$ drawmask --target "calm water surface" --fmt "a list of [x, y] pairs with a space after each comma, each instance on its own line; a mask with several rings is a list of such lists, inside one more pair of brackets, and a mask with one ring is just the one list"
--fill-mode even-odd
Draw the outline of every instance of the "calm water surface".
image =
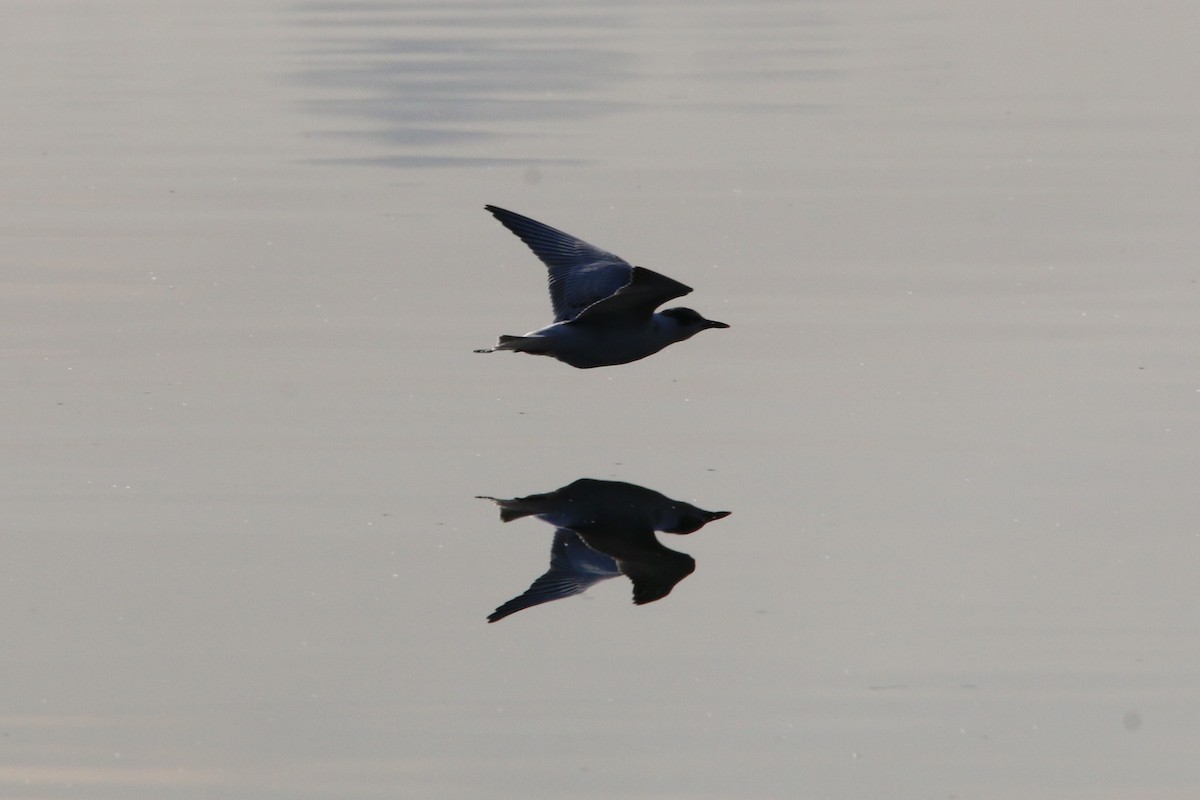
[[[17, 1], [0, 6], [5, 97], [2, 396], [5, 418], [0, 795], [15, 798], [477, 798], [1193, 798], [1200, 789], [1200, 637], [1195, 477], [1200, 471], [1199, 70], [1194, 3], [803, 3], [683, 4], [243, 2], [78, 4]], [[470, 351], [550, 321], [542, 266], [481, 208], [488, 202], [526, 213], [696, 287], [687, 304], [730, 325], [623, 368], [577, 371], [547, 359]], [[585, 478], [630, 482], [731, 516], [668, 545], [694, 557], [697, 569], [661, 601], [634, 607], [624, 579], [487, 624], [486, 615], [546, 569], [553, 530], [530, 519], [502, 525], [478, 494], [511, 499]]]

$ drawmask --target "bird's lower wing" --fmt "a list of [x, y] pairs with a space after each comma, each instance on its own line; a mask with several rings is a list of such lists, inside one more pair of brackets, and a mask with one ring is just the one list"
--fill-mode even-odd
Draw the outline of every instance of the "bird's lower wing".
[[534, 581], [523, 594], [504, 603], [488, 616], [488, 622], [494, 622], [523, 609], [548, 602], [580, 594], [597, 583], [620, 575], [615, 559], [594, 550], [584, 543], [576, 532], [561, 528], [556, 531], [551, 552], [550, 569]]

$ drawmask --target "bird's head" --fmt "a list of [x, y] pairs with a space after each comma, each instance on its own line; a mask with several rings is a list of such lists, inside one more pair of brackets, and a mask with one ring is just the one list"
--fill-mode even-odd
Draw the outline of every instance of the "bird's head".
[[707, 319], [694, 310], [686, 307], [675, 307], [660, 312], [661, 316], [672, 320], [681, 331], [687, 331], [689, 336], [706, 329], [715, 328], [730, 328], [728, 324], [721, 322]]

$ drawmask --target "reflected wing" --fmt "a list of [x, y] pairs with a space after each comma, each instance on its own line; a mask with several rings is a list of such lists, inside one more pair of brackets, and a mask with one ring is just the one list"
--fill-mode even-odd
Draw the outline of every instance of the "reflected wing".
[[645, 559], [622, 560], [617, 563], [622, 572], [633, 582], [633, 602], [638, 605], [649, 603], [666, 597], [677, 584], [693, 572], [695, 568], [695, 561], [691, 556], [663, 547], [663, 551]]
[[668, 300], [688, 294], [693, 289], [679, 282], [643, 267], [634, 267], [629, 282], [612, 295], [591, 305], [575, 317], [574, 322], [582, 324], [597, 322], [616, 317], [628, 320], [648, 320], [657, 308]]
[[489, 623], [497, 621], [520, 610], [544, 603], [579, 594], [599, 582], [620, 575], [616, 561], [611, 557], [600, 553], [587, 546], [576, 532], [563, 528], [556, 530], [552, 546], [549, 570], [541, 576], [521, 595], [499, 606], [488, 618]]
[[573, 319], [584, 309], [596, 302], [612, 295], [629, 282], [632, 268], [630, 264], [619, 257], [563, 232], [524, 216], [489, 204], [487, 209], [507, 228], [521, 239], [549, 269], [549, 288], [556, 322]]

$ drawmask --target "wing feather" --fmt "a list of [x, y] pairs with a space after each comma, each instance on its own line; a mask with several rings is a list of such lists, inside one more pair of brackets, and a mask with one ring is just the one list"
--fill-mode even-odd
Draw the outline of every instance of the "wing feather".
[[584, 324], [603, 321], [609, 318], [618, 317], [626, 319], [648, 319], [660, 305], [670, 300], [691, 293], [691, 288], [675, 280], [643, 267], [633, 267], [630, 281], [610, 296], [596, 302], [574, 317], [574, 323]]
[[546, 266], [549, 272], [549, 289], [556, 322], [574, 319], [586, 308], [612, 295], [630, 282], [633, 268], [629, 263], [615, 255], [568, 234], [532, 219], [496, 206], [486, 205], [486, 209], [502, 224], [524, 242]]
[[598, 582], [620, 575], [615, 559], [598, 552], [587, 545], [576, 532], [563, 528], [556, 530], [552, 546], [549, 570], [534, 581], [523, 594], [504, 603], [488, 616], [488, 622], [495, 622], [522, 609], [583, 593]]

